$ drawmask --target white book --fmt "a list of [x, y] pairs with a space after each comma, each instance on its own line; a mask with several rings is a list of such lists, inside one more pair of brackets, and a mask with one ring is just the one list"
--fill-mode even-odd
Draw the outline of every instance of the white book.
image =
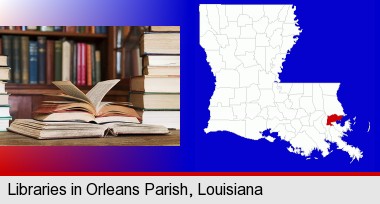
[[70, 55], [71, 49], [71, 45], [69, 41], [64, 41], [62, 45], [62, 81], [70, 81], [71, 75], [70, 71], [71, 61], [71, 53]]

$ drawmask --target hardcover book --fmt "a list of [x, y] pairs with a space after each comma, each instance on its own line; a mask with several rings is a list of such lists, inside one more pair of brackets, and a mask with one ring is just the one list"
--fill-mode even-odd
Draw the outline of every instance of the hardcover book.
[[176, 54], [180, 54], [180, 33], [163, 33], [151, 32], [149, 33], [144, 33], [141, 38], [140, 45], [140, 49], [141, 55], [150, 54], [171, 54], [175, 55]]
[[180, 30], [180, 26], [150, 26], [150, 31], [155, 32], [179, 32]]
[[62, 42], [61, 40], [57, 40], [56, 42], [55, 40], [55, 47], [54, 58], [55, 68], [54, 73], [55, 71], [55, 80], [58, 81], [62, 80]]
[[10, 72], [11, 68], [9, 67], [0, 67], [0, 80], [2, 81], [6, 81], [10, 80]]
[[30, 84], [37, 84], [38, 82], [38, 45], [37, 41], [30, 41], [29, 44], [29, 56], [30, 54], [29, 61], [29, 73], [30, 77], [29, 80]]
[[66, 100], [64, 101], [44, 101], [42, 105], [34, 112], [34, 119], [42, 121], [75, 121], [99, 123], [112, 122], [128, 122], [139, 123], [141, 119], [140, 117], [134, 109], [129, 107], [130, 104], [125, 102], [102, 102], [102, 100], [111, 88], [117, 84], [120, 80], [116, 79], [117, 80], [110, 80], [97, 83], [87, 94], [85, 94], [69, 81], [57, 81], [53, 82], [63, 93], [63, 94], [49, 96], [55, 96]]
[[132, 123], [112, 123], [96, 124], [76, 122], [47, 122], [39, 121], [31, 119], [16, 119], [7, 130], [38, 139], [49, 139], [72, 138], [99, 137], [115, 136], [127, 134], [168, 134], [169, 132], [167, 128], [163, 126], [157, 125], [148, 125]]
[[4, 66], [8, 66], [8, 56], [4, 55], [0, 55], [0, 67]]
[[21, 69], [22, 83], [24, 84], [28, 84], [29, 82], [29, 37], [27, 36], [22, 36], [21, 39]]
[[131, 92], [130, 95], [130, 100], [129, 100], [133, 105], [134, 108], [142, 109], [147, 110], [179, 110], [180, 108], [180, 94], [178, 93], [160, 93], [138, 92]]
[[46, 37], [40, 36], [37, 38], [38, 48], [38, 71], [39, 77], [38, 75], [38, 80], [40, 84], [45, 84], [46, 82]]
[[11, 77], [14, 83], [21, 83], [21, 37], [19, 36], [13, 36], [12, 43], [12, 70], [13, 72]]
[[178, 76], [153, 76], [145, 75], [147, 76], [142, 76], [132, 77], [131, 79], [130, 88], [131, 86], [131, 91], [140, 92], [152, 92], [173, 93], [179, 93], [180, 91], [180, 77]]

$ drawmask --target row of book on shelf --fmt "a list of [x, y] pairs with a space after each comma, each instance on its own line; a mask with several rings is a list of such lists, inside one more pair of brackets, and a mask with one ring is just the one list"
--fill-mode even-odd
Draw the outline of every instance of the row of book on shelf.
[[6, 30], [27, 31], [31, 31], [52, 32], [62, 32], [81, 33], [102, 34], [107, 34], [107, 26], [0, 26], [0, 30]]
[[26, 36], [22, 36], [2, 35], [0, 42], [0, 53], [8, 56], [8, 65], [12, 67], [11, 82], [27, 84], [50, 84], [54, 81], [69, 80], [78, 85], [86, 85], [90, 86], [100, 81], [101, 75], [101, 51], [97, 50], [95, 44], [90, 44], [65, 40], [49, 40], [43, 36], [39, 36], [35, 41]]
[[6, 92], [5, 87], [6, 82], [9, 80], [10, 67], [7, 66], [7, 56], [1, 55], [0, 56], [0, 131], [6, 131], [9, 126], [10, 120], [12, 120], [12, 118], [10, 115], [9, 94]]

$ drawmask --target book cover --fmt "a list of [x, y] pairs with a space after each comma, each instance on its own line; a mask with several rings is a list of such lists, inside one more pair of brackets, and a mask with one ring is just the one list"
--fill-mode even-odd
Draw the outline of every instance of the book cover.
[[63, 80], [62, 79], [62, 42], [61, 40], [57, 40], [56, 42], [55, 40], [55, 51], [54, 53], [55, 75], [54, 79], [57, 81]]
[[22, 36], [21, 39], [21, 67], [22, 83], [24, 84], [28, 84], [29, 82], [29, 37], [27, 36]]
[[30, 76], [29, 83], [32, 84], [37, 84], [38, 82], [38, 45], [37, 41], [29, 41], [29, 72]]
[[42, 36], [40, 36], [37, 38], [38, 48], [38, 71], [39, 77], [38, 75], [38, 80], [40, 84], [45, 84], [46, 82], [46, 37]]

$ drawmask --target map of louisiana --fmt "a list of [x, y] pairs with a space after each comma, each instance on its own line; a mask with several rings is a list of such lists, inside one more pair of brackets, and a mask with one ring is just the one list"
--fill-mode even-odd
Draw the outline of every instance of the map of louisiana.
[[363, 156], [363, 152], [358, 148], [347, 143], [344, 138], [351, 129], [351, 125], [355, 120], [347, 119], [342, 106], [337, 96], [340, 83], [281, 83], [278, 75], [283, 71], [282, 65], [286, 57], [301, 35], [302, 30], [298, 24], [295, 13], [296, 7], [291, 5], [200, 5], [200, 44], [207, 54], [207, 60], [216, 79], [215, 90], [210, 100], [210, 118], [205, 132], [229, 131], [243, 137], [255, 140], [264, 139], [273, 142], [278, 139], [289, 143], [287, 150], [310, 159], [313, 152], [318, 152], [323, 158], [331, 153], [331, 146], [334, 145], [340, 150], [348, 153], [352, 160], [360, 160]]

